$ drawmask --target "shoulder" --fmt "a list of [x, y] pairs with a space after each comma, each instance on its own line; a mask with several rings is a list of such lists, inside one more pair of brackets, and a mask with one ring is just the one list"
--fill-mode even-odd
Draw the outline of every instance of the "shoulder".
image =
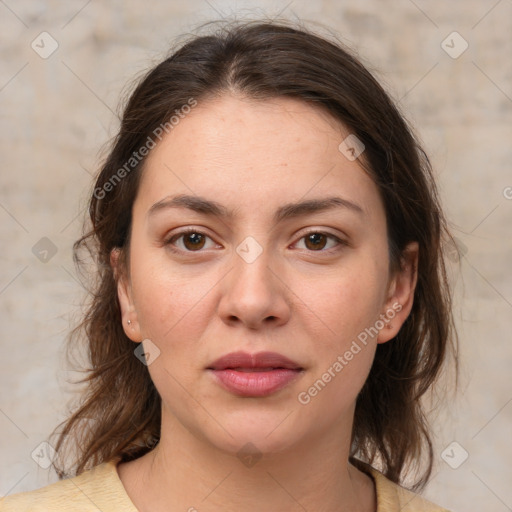
[[378, 508], [378, 512], [449, 512], [449, 511], [396, 484], [388, 479], [382, 473], [372, 468], [368, 468], [375, 482]]
[[116, 461], [110, 461], [99, 465], [75, 477], [62, 480], [42, 488], [5, 497], [0, 500], [0, 512], [23, 512], [96, 511], [108, 512], [112, 511], [138, 512], [130, 500], [118, 476], [116, 468]]

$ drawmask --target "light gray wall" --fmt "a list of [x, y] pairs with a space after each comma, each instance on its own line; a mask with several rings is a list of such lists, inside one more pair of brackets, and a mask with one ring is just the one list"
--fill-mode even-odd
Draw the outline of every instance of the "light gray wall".
[[[115, 113], [122, 88], [133, 76], [161, 58], [174, 38], [205, 21], [234, 12], [264, 12], [326, 23], [353, 44], [385, 83], [423, 139], [435, 165], [447, 213], [465, 255], [459, 271], [451, 264], [452, 277], [457, 287], [455, 310], [461, 338], [461, 393], [441, 410], [437, 424], [436, 469], [425, 495], [455, 511], [503, 511], [512, 509], [511, 432], [512, 409], [511, 360], [512, 277], [509, 271], [512, 254], [510, 221], [512, 212], [512, 0], [468, 0], [464, 2], [389, 0], [265, 2], [210, 0], [140, 2], [135, 0], [54, 2], [1, 0], [0, 5], [0, 117], [1, 149], [0, 228], [1, 232], [0, 271], [1, 348], [0, 369], [0, 495], [28, 490], [56, 480], [32, 460], [31, 453], [66, 414], [65, 403], [71, 398], [62, 353], [63, 341], [82, 297], [72, 261], [71, 246], [80, 233], [85, 203], [102, 144], [116, 131]], [[59, 44], [55, 52], [48, 56], [53, 44], [46, 32]], [[452, 58], [464, 48], [464, 39], [469, 48], [457, 58]], [[463, 457], [465, 449], [469, 458], [456, 469]]]

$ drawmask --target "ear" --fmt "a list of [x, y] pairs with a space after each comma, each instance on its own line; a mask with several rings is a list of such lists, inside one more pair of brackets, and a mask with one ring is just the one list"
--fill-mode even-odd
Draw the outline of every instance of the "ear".
[[414, 293], [416, 287], [419, 252], [419, 246], [417, 242], [412, 242], [407, 245], [402, 254], [400, 263], [400, 267], [391, 278], [388, 287], [388, 295], [382, 311], [381, 318], [385, 325], [379, 332], [377, 339], [377, 343], [383, 343], [395, 337], [406, 320], [409, 315], [413, 305]]
[[141, 342], [143, 338], [141, 332], [136, 311], [132, 297], [131, 285], [127, 276], [126, 271], [122, 266], [119, 260], [121, 250], [115, 247], [110, 254], [110, 263], [114, 273], [114, 277], [117, 284], [117, 292], [121, 310], [121, 314], [123, 329], [128, 338], [135, 342]]

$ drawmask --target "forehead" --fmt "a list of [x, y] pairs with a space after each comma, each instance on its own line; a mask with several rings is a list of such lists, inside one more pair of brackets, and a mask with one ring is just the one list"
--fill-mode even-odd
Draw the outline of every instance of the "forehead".
[[377, 188], [372, 180], [355, 159], [351, 162], [339, 148], [340, 143], [351, 133], [326, 112], [305, 102], [288, 98], [257, 100], [227, 94], [221, 97], [201, 102], [175, 126], [151, 152], [146, 160], [137, 201], [147, 209], [155, 202], [170, 194], [183, 193], [208, 196], [238, 205], [260, 209], [265, 206], [302, 198], [319, 197], [336, 192], [360, 204], [368, 211], [382, 208]]

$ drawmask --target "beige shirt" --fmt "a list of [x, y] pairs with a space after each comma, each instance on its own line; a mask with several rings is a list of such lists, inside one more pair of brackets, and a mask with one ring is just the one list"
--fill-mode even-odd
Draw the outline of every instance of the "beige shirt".
[[[36, 490], [16, 494], [0, 499], [0, 512], [137, 512], [137, 509], [129, 498], [116, 470], [117, 459], [97, 466], [76, 477], [65, 479]], [[382, 474], [374, 469], [369, 469], [375, 482], [377, 498], [377, 512], [449, 512], [429, 502], [419, 496], [393, 483]]]

